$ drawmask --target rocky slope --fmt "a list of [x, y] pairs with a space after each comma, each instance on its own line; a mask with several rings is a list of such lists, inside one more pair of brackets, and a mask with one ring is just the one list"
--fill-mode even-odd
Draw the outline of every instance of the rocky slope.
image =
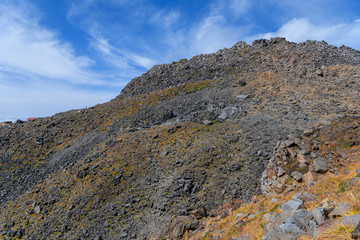
[[[359, 111], [360, 69], [360, 52], [346, 47], [337, 48], [322, 42], [309, 41], [297, 44], [279, 38], [268, 40], [257, 40], [251, 46], [243, 42], [213, 54], [197, 56], [191, 59], [154, 67], [143, 75], [131, 81], [117, 98], [107, 103], [90, 108], [71, 111], [27, 122], [18, 122], [10, 126], [0, 126], [0, 233], [3, 238], [46, 239], [134, 239], [156, 238], [170, 230], [169, 219], [183, 218], [186, 223], [184, 229], [193, 230], [199, 227], [198, 218], [216, 215], [216, 208], [234, 200], [249, 201], [253, 195], [261, 194], [260, 180], [270, 159], [274, 165], [273, 150], [279, 140], [292, 139], [317, 122], [356, 117]], [[286, 176], [292, 177], [293, 172], [307, 173], [300, 169], [290, 169]], [[302, 146], [297, 145], [296, 152], [306, 155]]]
[[[359, 239], [360, 235], [360, 207], [359, 203], [360, 197], [359, 187], [360, 159], [360, 119], [347, 118], [338, 121], [317, 123], [313, 128], [305, 130], [303, 135], [280, 141], [274, 149], [274, 154], [262, 176], [261, 185], [264, 195], [253, 197], [249, 203], [234, 205], [226, 205], [218, 210], [218, 216], [200, 221], [198, 230], [191, 232], [182, 231], [184, 237], [194, 239], [229, 239], [236, 240], [259, 239], [266, 240], [281, 239], [285, 240], [292, 239]], [[303, 175], [293, 173], [300, 173], [300, 170], [307, 173]], [[319, 161], [319, 157], [328, 161]], [[310, 154], [303, 154], [306, 150]]]

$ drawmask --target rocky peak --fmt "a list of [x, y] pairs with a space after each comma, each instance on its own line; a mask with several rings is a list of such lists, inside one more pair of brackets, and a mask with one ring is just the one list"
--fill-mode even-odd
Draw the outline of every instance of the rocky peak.
[[319, 68], [339, 64], [346, 64], [355, 65], [360, 63], [360, 53], [353, 49], [342, 46], [339, 48], [328, 44], [324, 41], [308, 41], [297, 44], [292, 42], [288, 42], [285, 38], [276, 37], [269, 40], [265, 39], [256, 40], [250, 45], [245, 42], [239, 42], [229, 49], [223, 49], [211, 54], [202, 54], [194, 57], [189, 60], [184, 59], [168, 64], [156, 65], [141, 76], [134, 79], [126, 86], [118, 97], [132, 96], [152, 92], [172, 86], [202, 80], [212, 80], [218, 78], [254, 71], [263, 71], [274, 70], [275, 64], [279, 65], [288, 71], [297, 74], [308, 74]]

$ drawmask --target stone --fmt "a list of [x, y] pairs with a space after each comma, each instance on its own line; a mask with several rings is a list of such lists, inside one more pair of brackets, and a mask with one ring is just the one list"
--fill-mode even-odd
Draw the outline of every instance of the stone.
[[284, 142], [286, 147], [290, 147], [296, 144], [295, 143], [295, 142], [291, 140], [287, 140]]
[[350, 187], [351, 186], [355, 184], [360, 178], [360, 177], [355, 177], [353, 178], [346, 184], [345, 188], [346, 192]]
[[188, 230], [192, 230], [190, 231], [196, 230], [199, 226], [199, 220], [195, 219], [191, 221], [185, 225], [185, 229]]
[[234, 220], [236, 221], [243, 216], [244, 216], [244, 213], [238, 212], [240, 213], [237, 213]]
[[271, 204], [272, 204], [279, 201], [280, 200], [276, 198], [272, 198], [271, 200]]
[[233, 116], [238, 112], [238, 108], [234, 107], [228, 107], [222, 110], [220, 115], [218, 117], [219, 119], [224, 120], [228, 119], [228, 118]]
[[242, 234], [236, 237], [231, 239], [232, 240], [251, 240], [254, 238], [250, 235], [246, 234]]
[[312, 135], [314, 132], [314, 130], [312, 129], [307, 129], [303, 132], [303, 136], [306, 137], [308, 137]]
[[316, 222], [315, 222], [311, 220], [310, 219], [308, 226], [307, 234], [310, 235], [310, 236], [315, 238], [317, 235], [317, 226]]
[[347, 216], [342, 217], [341, 223], [347, 226], [352, 227], [356, 227], [360, 221], [360, 213], [358, 214]]
[[315, 72], [317, 76], [323, 77], [324, 76], [323, 71], [322, 69], [317, 69], [319, 70], [315, 70], [317, 71]]
[[280, 167], [278, 168], [277, 177], [279, 177], [283, 176], [286, 172], [283, 168]]
[[283, 213], [294, 212], [303, 204], [303, 200], [293, 199], [289, 201], [282, 205], [282, 209]]
[[159, 156], [162, 157], [166, 157], [164, 156], [168, 155], [169, 152], [165, 150], [166, 151], [162, 151]]
[[336, 203], [333, 201], [329, 201], [324, 203], [323, 203], [318, 207], [320, 207], [324, 208], [325, 212], [325, 216], [328, 217], [328, 216], [330, 213], [330, 212], [334, 210], [336, 206]]
[[300, 152], [299, 152], [296, 157], [298, 162], [300, 163], [307, 164], [308, 162], [305, 158], [303, 154]]
[[355, 228], [351, 236], [352, 239], [360, 239], [360, 221]]
[[235, 99], [240, 100], [244, 100], [248, 98], [249, 96], [244, 94], [242, 95], [237, 95], [235, 98]]
[[129, 235], [125, 232], [124, 232], [120, 234], [120, 235], [121, 238], [125, 238]]
[[351, 210], [351, 205], [349, 203], [345, 202], [343, 203], [342, 203], [332, 211], [329, 215], [329, 217], [333, 218], [345, 216], [344, 215]]
[[194, 218], [199, 219], [206, 217], [207, 217], [207, 212], [204, 206], [201, 207], [190, 212], [190, 213]]
[[315, 185], [316, 182], [314, 181], [309, 181], [307, 184], [308, 187], [310, 188]]
[[263, 240], [272, 240], [276, 239], [283, 240], [294, 240], [298, 239], [298, 236], [293, 236], [289, 234], [283, 232], [279, 232], [274, 230], [271, 230], [265, 235], [260, 239]]
[[309, 182], [313, 181], [317, 181], [318, 177], [318, 174], [310, 171], [308, 172], [307, 173], [303, 175], [303, 178], [304, 182], [308, 184]]
[[40, 214], [41, 210], [40, 206], [38, 205], [36, 205], [34, 209], [34, 213], [37, 215]]
[[319, 208], [316, 208], [312, 210], [312, 214], [315, 220], [318, 224], [320, 224], [324, 223], [326, 215], [325, 217], [325, 209], [321, 207], [317, 207]]
[[162, 239], [179, 239], [183, 234], [185, 230], [185, 226], [184, 221], [188, 221], [188, 218], [173, 218], [168, 222], [162, 230], [160, 234]]
[[209, 120], [204, 120], [203, 123], [205, 126], [208, 126], [213, 124], [213, 122]]
[[324, 126], [330, 126], [331, 125], [331, 121], [329, 120], [321, 120], [317, 123]]
[[324, 159], [326, 158], [319, 157], [314, 160], [313, 166], [316, 172], [322, 173], [326, 173], [329, 169], [328, 162], [328, 160]]
[[314, 217], [311, 212], [308, 212], [308, 211], [304, 209], [301, 209], [297, 211], [290, 217], [289, 222], [296, 225], [297, 226], [302, 230], [306, 230], [307, 226], [309, 225], [309, 221], [313, 219]]
[[286, 222], [282, 227], [283, 232], [287, 233], [291, 233], [295, 235], [304, 235], [305, 233], [306, 232], [301, 229], [300, 229], [298, 225], [288, 222]]
[[291, 177], [292, 177], [297, 181], [301, 181], [302, 179], [303, 174], [297, 171], [293, 171], [292, 173], [291, 171]]
[[332, 228], [339, 223], [337, 222], [339, 221], [336, 221], [332, 219], [327, 219], [321, 224], [319, 224], [316, 228], [316, 234], [319, 235], [324, 232], [325, 232]]

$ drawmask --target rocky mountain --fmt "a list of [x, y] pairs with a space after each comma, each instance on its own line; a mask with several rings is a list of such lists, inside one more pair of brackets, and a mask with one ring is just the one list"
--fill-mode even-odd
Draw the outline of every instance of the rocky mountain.
[[[229, 49], [220, 50], [213, 54], [201, 55], [168, 64], [155, 66], [146, 73], [132, 80], [118, 97], [107, 103], [88, 108], [60, 113], [50, 117], [0, 126], [0, 236], [5, 239], [164, 239], [172, 231], [178, 229], [177, 239], [185, 231], [192, 232], [201, 227], [201, 219], [207, 216], [216, 217], [218, 208], [226, 203], [247, 202], [255, 195], [272, 191], [265, 186], [271, 182], [263, 173], [269, 163], [277, 166], [275, 148], [278, 142], [297, 138], [316, 123], [359, 118], [360, 80], [360, 52], [344, 46], [338, 48], [323, 42], [312, 41], [296, 44], [281, 38], [274, 38], [270, 40], [258, 40], [249, 45], [241, 41]], [[299, 178], [316, 167], [300, 169], [295, 164], [286, 174], [287, 178]], [[296, 143], [296, 151], [306, 156], [305, 147]], [[177, 219], [182, 219], [182, 228], [176, 228]], [[290, 156], [289, 164], [295, 162]], [[282, 185], [280, 192], [288, 187]], [[309, 156], [308, 163], [314, 160]]]

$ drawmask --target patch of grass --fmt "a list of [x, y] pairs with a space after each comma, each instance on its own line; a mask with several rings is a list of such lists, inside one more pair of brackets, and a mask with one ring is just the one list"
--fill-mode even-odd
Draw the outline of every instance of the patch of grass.
[[343, 180], [345, 181], [340, 182], [339, 187], [339, 192], [343, 193], [344, 192], [346, 191], [345, 188], [348, 182], [349, 181]]
[[335, 227], [331, 228], [327, 231], [318, 236], [318, 239], [331, 239], [344, 240], [351, 239], [351, 235], [354, 230], [354, 227], [351, 227], [340, 224]]
[[277, 203], [276, 204], [270, 211], [272, 214], [274, 212], [278, 209], [280, 205]]

